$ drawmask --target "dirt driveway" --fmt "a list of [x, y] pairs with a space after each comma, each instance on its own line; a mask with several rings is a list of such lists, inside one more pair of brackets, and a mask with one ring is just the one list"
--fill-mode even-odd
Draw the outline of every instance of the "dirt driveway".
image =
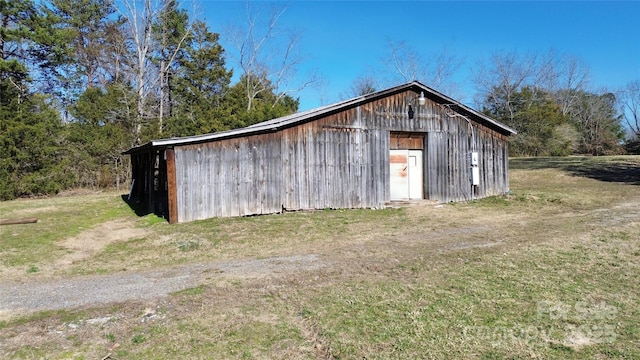
[[[0, 319], [33, 311], [69, 309], [135, 300], [144, 300], [158, 298], [220, 278], [244, 278], [248, 279], [275, 278], [301, 272], [350, 268], [371, 270], [383, 263], [397, 261], [388, 254], [381, 254], [379, 248], [391, 243], [398, 253], [409, 251], [413, 245], [430, 246], [432, 251], [439, 253], [476, 248], [499, 247], [504, 243], [494, 236], [515, 223], [526, 224], [527, 214], [511, 214], [501, 219], [494, 219], [491, 226], [471, 225], [433, 231], [425, 230], [403, 234], [401, 238], [382, 237], [372, 242], [378, 242], [380, 246], [372, 246], [371, 239], [365, 244], [352, 243], [343, 245], [333, 245], [326, 249], [319, 248], [314, 253], [202, 263], [139, 272], [125, 271], [111, 274], [58, 278], [43, 277], [30, 279], [23, 275], [14, 280], [0, 280]], [[69, 262], [91, 257], [109, 243], [142, 235], [141, 230], [131, 224], [117, 220], [97, 226], [63, 242], [67, 248], [77, 250], [58, 260], [53, 266], [63, 266]], [[617, 226], [640, 219], [640, 198], [633, 198], [607, 209], [600, 209], [584, 213], [570, 214], [576, 217], [592, 217], [609, 226]]]
[[211, 278], [228, 276], [233, 277], [257, 278], [298, 271], [310, 271], [326, 266], [316, 254], [307, 255], [206, 263], [135, 273], [119, 273], [100, 276], [88, 276], [60, 279], [40, 279], [36, 281], [26, 281], [0, 282], [0, 314], [21, 313], [33, 311], [67, 309], [134, 300], [142, 300], [156, 298], [199, 285]]

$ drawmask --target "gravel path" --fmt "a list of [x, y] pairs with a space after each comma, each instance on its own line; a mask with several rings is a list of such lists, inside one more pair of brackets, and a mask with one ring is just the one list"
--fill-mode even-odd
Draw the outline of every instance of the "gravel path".
[[191, 265], [152, 271], [133, 273], [121, 273], [99, 276], [87, 276], [72, 278], [18, 282], [0, 282], [0, 313], [11, 311], [30, 311], [68, 309], [132, 300], [149, 299], [165, 296], [171, 293], [200, 285], [208, 278], [225, 276], [246, 277], [257, 277], [289, 272], [314, 270], [325, 266], [316, 254], [243, 260]]

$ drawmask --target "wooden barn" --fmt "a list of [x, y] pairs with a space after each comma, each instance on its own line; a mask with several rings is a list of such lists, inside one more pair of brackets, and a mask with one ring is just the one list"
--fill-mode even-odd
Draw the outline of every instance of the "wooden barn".
[[418, 82], [406, 84], [334, 104], [264, 122], [240, 129], [188, 137], [156, 140], [124, 152], [131, 156], [133, 182], [129, 196], [146, 210], [165, 217], [172, 223], [209, 218], [266, 214], [297, 210], [335, 208], [382, 208], [394, 200], [429, 199], [441, 202], [462, 201], [506, 193], [509, 189], [508, 164], [508, 138], [514, 130]]

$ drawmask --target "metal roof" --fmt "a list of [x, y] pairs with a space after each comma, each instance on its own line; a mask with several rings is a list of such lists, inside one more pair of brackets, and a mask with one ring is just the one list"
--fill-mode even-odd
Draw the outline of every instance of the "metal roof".
[[435, 90], [428, 87], [417, 81], [413, 81], [402, 85], [332, 104], [258, 123], [247, 127], [225, 131], [192, 136], [172, 138], [153, 140], [145, 144], [127, 150], [124, 154], [129, 154], [153, 147], [166, 147], [191, 144], [245, 136], [277, 131], [281, 129], [311, 121], [333, 113], [337, 112], [407, 90], [425, 93], [425, 97], [447, 106], [455, 107], [454, 111], [470, 117], [474, 121], [482, 123], [503, 133], [510, 134], [517, 134], [515, 130]]

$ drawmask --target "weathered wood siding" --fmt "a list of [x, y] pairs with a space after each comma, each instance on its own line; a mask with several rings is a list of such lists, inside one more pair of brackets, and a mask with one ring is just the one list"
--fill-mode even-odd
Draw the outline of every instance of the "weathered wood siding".
[[[178, 222], [208, 218], [272, 213], [289, 210], [336, 208], [381, 208], [390, 200], [389, 152], [391, 148], [406, 146], [424, 150], [424, 193], [426, 198], [445, 202], [458, 201], [508, 192], [508, 137], [476, 123], [470, 124], [465, 118], [448, 116], [445, 108], [429, 100], [425, 106], [413, 105], [413, 119], [409, 119], [407, 98], [417, 99], [417, 93], [407, 91], [275, 132], [174, 147]], [[474, 148], [479, 152], [481, 181], [477, 188], [472, 187], [469, 155]], [[408, 134], [405, 140], [391, 140], [390, 133]]]
[[264, 134], [199, 144], [175, 147], [178, 221], [184, 222], [213, 217], [224, 217], [274, 213], [282, 210], [281, 192], [283, 175], [280, 148], [280, 140], [278, 134]]
[[308, 209], [382, 207], [388, 196], [388, 187], [377, 179], [388, 177], [388, 157], [389, 139], [388, 134], [378, 129], [368, 129], [363, 125], [358, 110], [344, 112], [313, 122], [281, 131], [284, 182], [283, 207], [288, 210]]
[[[406, 92], [368, 104], [370, 111], [374, 112], [376, 121], [370, 126], [377, 126], [388, 132], [399, 132], [425, 134], [424, 157], [425, 181], [424, 198], [445, 202], [469, 200], [494, 195], [503, 194], [509, 191], [508, 168], [508, 140], [506, 136], [474, 122], [470, 124], [463, 116], [448, 116], [452, 111], [428, 99], [424, 106], [413, 106], [414, 114], [413, 119], [409, 119], [407, 98], [416, 97], [416, 93]], [[475, 188], [471, 186], [470, 152], [475, 150], [479, 153], [480, 185]], [[380, 180], [388, 181], [388, 177]]]

